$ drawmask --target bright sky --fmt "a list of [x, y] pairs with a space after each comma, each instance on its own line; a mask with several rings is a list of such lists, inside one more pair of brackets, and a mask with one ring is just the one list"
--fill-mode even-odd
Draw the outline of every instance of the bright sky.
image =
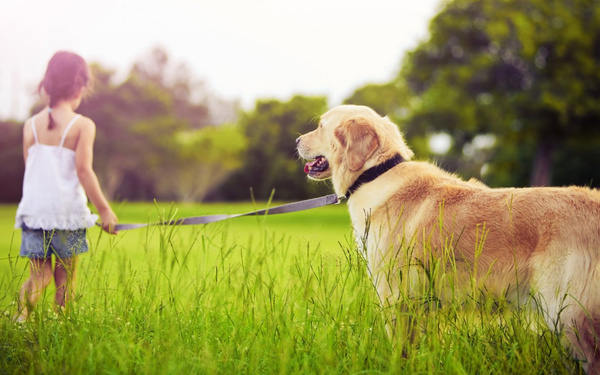
[[174, 61], [187, 63], [196, 77], [205, 81], [214, 92], [226, 99], [238, 99], [246, 109], [251, 108], [257, 98], [273, 98], [286, 100], [294, 94], [325, 95], [330, 98], [330, 106], [338, 104], [356, 89], [367, 83], [387, 82], [396, 75], [405, 52], [427, 37], [428, 24], [444, 0], [158, 0], [0, 0], [0, 119], [9, 117], [24, 120], [35, 97], [33, 93], [45, 70], [48, 61], [56, 50], [69, 50], [80, 54], [89, 62], [96, 61], [124, 76], [136, 60], [157, 46], [163, 47]]

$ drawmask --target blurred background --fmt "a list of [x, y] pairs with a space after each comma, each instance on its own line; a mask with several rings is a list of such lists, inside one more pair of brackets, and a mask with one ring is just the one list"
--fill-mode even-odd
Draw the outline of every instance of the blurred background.
[[331, 191], [329, 184], [307, 182], [295, 150], [294, 138], [317, 127], [318, 116], [333, 106], [344, 103], [367, 105], [397, 122], [417, 156], [467, 179], [474, 177], [493, 187], [512, 186], [582, 185], [597, 187], [600, 183], [600, 17], [600, 0], [424, 0], [419, 2], [338, 0], [274, 1], [134, 0], [101, 2], [7, 0], [0, 5], [0, 202], [19, 202], [23, 175], [22, 123], [42, 106], [35, 91], [53, 52], [66, 49], [81, 54], [92, 66], [96, 81], [93, 95], [86, 99], [78, 111], [94, 120], [97, 126], [94, 166], [106, 194], [111, 200], [227, 201], [269, 198], [274, 188], [276, 200], [304, 199]]

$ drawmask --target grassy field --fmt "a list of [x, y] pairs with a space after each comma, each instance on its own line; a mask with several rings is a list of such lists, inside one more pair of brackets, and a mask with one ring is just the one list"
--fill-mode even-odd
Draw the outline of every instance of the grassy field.
[[[13, 229], [15, 206], [0, 205], [0, 374], [91, 374], [283, 374], [294, 373], [319, 374], [579, 374], [580, 370], [560, 344], [560, 339], [538, 324], [536, 316], [509, 308], [499, 301], [482, 301], [475, 298], [442, 304], [430, 295], [404, 300], [398, 310], [399, 322], [415, 326], [412, 339], [400, 333], [392, 340], [386, 335], [385, 320], [364, 264], [353, 243], [345, 204], [285, 215], [240, 218], [202, 226], [178, 227], [155, 227], [126, 231], [111, 237], [94, 228], [89, 231], [90, 252], [81, 257], [76, 301], [68, 312], [57, 316], [52, 309], [53, 291], [51, 286], [28, 323], [13, 324], [16, 295], [29, 270], [26, 260], [17, 258], [21, 232]], [[152, 222], [160, 219], [218, 213], [241, 213], [257, 208], [252, 204], [220, 205], [149, 204], [125, 203], [114, 206], [122, 222]]]

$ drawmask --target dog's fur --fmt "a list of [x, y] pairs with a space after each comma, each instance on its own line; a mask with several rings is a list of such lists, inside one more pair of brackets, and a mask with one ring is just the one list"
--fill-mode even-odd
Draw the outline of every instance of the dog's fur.
[[[411, 257], [425, 263], [451, 238], [456, 265], [470, 276], [474, 267], [481, 271], [478, 280], [482, 289], [519, 299], [535, 300], [550, 327], [563, 329], [575, 356], [582, 360], [589, 373], [600, 374], [600, 352], [596, 333], [600, 333], [600, 192], [586, 188], [512, 188], [492, 189], [476, 181], [464, 181], [427, 162], [411, 161], [413, 153], [406, 144], [397, 126], [386, 117], [381, 117], [368, 107], [343, 105], [323, 114], [317, 129], [297, 139], [297, 148], [301, 158], [318, 161], [308, 163], [305, 170], [311, 179], [320, 180], [331, 178], [336, 193], [341, 197], [364, 171], [400, 154], [404, 161], [370, 182], [362, 185], [349, 198], [347, 203], [358, 244], [364, 253], [375, 286], [383, 305], [392, 305], [398, 302], [400, 293], [399, 280], [389, 275], [399, 275], [409, 260], [405, 253], [411, 248]], [[424, 237], [430, 242], [430, 255], [425, 255]]]

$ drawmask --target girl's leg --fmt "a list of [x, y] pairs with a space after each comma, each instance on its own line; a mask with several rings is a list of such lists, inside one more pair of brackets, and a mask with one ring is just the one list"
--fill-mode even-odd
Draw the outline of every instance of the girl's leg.
[[55, 300], [57, 308], [63, 307], [74, 298], [75, 290], [75, 284], [77, 261], [77, 255], [70, 258], [57, 258], [54, 271], [54, 278], [56, 286], [56, 291]]
[[31, 310], [35, 305], [39, 299], [43, 291], [49, 284], [52, 278], [52, 261], [50, 257], [43, 259], [30, 259], [30, 276], [21, 289], [19, 303], [19, 312], [16, 320], [22, 321], [27, 318]]

